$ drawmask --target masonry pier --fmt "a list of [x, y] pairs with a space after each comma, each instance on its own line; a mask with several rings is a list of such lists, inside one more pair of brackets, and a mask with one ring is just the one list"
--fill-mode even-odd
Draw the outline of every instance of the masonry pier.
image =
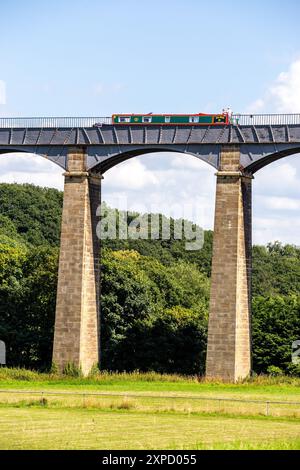
[[251, 252], [252, 248], [251, 237], [251, 190], [252, 176], [243, 172], [240, 166], [240, 151], [239, 146], [222, 146], [220, 167], [217, 176], [212, 268], [208, 338], [206, 373], [207, 377], [229, 381], [236, 381], [249, 375], [251, 368], [251, 334], [250, 330], [251, 314]]
[[98, 174], [86, 171], [86, 153], [84, 148], [76, 147], [69, 149], [65, 176], [64, 191], [58, 282], [53, 355], [53, 361], [61, 372], [69, 364], [82, 369], [83, 374], [87, 375], [93, 366], [99, 364], [99, 296], [100, 244], [96, 234], [96, 227], [97, 223], [96, 212], [100, 203], [101, 193], [101, 178]]

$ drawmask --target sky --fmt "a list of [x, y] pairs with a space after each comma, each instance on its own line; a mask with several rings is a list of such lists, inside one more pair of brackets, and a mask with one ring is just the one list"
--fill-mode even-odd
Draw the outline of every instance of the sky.
[[[176, 113], [219, 112], [227, 106], [240, 113], [300, 113], [300, 34], [299, 25], [300, 1], [254, 0], [247, 2], [233, 0], [208, 2], [200, 0], [125, 0], [83, 0], [37, 1], [0, 0], [1, 27], [0, 32], [0, 116], [109, 116], [115, 113]], [[169, 153], [160, 153], [140, 156], [118, 165], [106, 173], [103, 182], [103, 197], [110, 205], [149, 212], [154, 207], [167, 214], [179, 215], [182, 206], [194, 212], [190, 217], [205, 228], [213, 228], [215, 193], [215, 169], [191, 156]], [[294, 155], [280, 160], [257, 172], [253, 184], [253, 239], [255, 243], [265, 244], [275, 240], [300, 245], [300, 155]], [[62, 169], [38, 156], [9, 154], [0, 156], [0, 182], [32, 182], [39, 185], [63, 188]]]

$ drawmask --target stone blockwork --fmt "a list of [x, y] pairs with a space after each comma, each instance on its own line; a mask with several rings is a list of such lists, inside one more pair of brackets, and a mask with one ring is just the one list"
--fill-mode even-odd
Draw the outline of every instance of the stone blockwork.
[[218, 378], [228, 381], [236, 381], [249, 375], [251, 368], [251, 347], [250, 328], [251, 306], [251, 188], [252, 176], [243, 174], [240, 168], [240, 156], [239, 147], [231, 146], [222, 146], [220, 170], [217, 174], [217, 184], [215, 214], [211, 290], [206, 373], [207, 377]]
[[53, 361], [61, 371], [69, 363], [82, 368], [82, 372], [86, 375], [94, 365], [99, 362], [99, 275], [100, 265], [99, 261], [100, 251], [99, 241], [96, 235], [96, 212], [100, 202], [101, 176], [86, 172], [86, 159], [85, 150], [80, 148], [69, 149], [68, 158], [68, 166], [65, 179], [61, 239], [58, 282], [53, 357]]

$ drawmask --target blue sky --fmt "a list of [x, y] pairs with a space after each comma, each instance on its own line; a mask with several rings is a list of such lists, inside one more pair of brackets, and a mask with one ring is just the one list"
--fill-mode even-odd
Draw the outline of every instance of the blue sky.
[[[100, 0], [4, 1], [0, 2], [1, 23], [0, 36], [1, 45], [0, 64], [0, 116], [91, 115], [105, 116], [117, 112], [218, 112], [228, 104], [235, 112], [300, 112], [300, 40], [299, 25], [300, 3], [295, 0], [267, 0], [244, 2], [231, 0], [210, 2], [198, 0], [104, 1]], [[112, 203], [122, 196], [126, 196], [131, 207], [146, 206], [149, 200], [167, 208], [180, 200], [188, 204], [199, 198], [198, 203], [202, 208], [201, 225], [212, 228], [215, 178], [213, 169], [190, 157], [159, 154], [135, 159], [118, 166], [106, 174], [104, 182], [104, 198]], [[300, 171], [299, 156], [293, 156], [280, 161], [259, 172], [254, 183], [254, 240], [262, 244], [275, 239], [298, 244], [300, 233]], [[61, 170], [40, 158], [9, 155], [0, 158], [0, 181], [33, 181], [38, 184], [62, 187]]]

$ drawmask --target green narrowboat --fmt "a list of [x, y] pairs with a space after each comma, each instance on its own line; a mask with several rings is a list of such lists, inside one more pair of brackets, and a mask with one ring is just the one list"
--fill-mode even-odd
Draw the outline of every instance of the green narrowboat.
[[159, 114], [148, 113], [150, 114], [116, 114], [112, 115], [112, 124], [133, 125], [196, 125], [229, 125], [229, 116], [227, 113], [221, 114]]

